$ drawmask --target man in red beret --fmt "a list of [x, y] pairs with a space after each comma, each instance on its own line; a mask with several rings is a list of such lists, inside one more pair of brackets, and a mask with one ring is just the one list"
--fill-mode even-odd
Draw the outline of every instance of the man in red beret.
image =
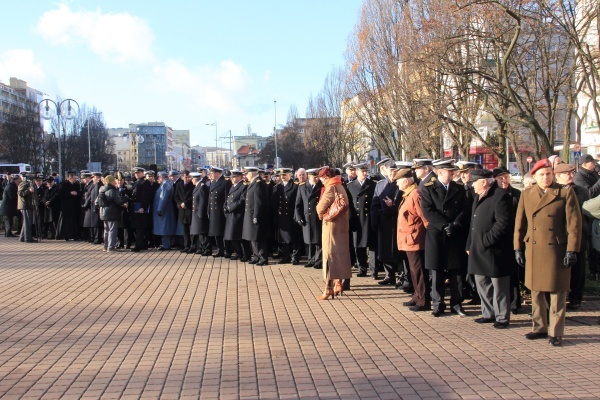
[[[525, 267], [525, 285], [531, 290], [533, 330], [524, 336], [531, 340], [549, 337], [550, 345], [561, 346], [564, 332], [566, 300], [566, 294], [570, 284], [570, 267], [577, 263], [577, 254], [581, 248], [582, 224], [581, 211], [574, 191], [570, 188], [561, 186], [555, 181], [551, 161], [544, 159], [537, 162], [530, 171], [537, 184], [523, 191], [517, 210], [514, 235], [515, 258], [518, 264]], [[550, 294], [550, 312], [548, 321], [546, 294]]]

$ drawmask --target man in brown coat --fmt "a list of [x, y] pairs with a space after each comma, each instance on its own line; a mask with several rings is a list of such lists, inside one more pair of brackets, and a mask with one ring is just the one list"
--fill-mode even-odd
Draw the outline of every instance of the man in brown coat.
[[[570, 188], [561, 187], [553, 181], [554, 177], [550, 160], [544, 159], [537, 162], [530, 171], [537, 184], [523, 191], [517, 210], [515, 225], [514, 241], [515, 257], [518, 264], [525, 265], [525, 285], [531, 290], [532, 300], [533, 327], [531, 332], [525, 335], [528, 340], [550, 337], [550, 345], [561, 346], [565, 322], [566, 293], [570, 285], [570, 267], [577, 262], [577, 257], [581, 244], [582, 220], [580, 208], [574, 191]], [[546, 295], [550, 294], [550, 321], [548, 321]], [[525, 256], [522, 252], [525, 247]]]

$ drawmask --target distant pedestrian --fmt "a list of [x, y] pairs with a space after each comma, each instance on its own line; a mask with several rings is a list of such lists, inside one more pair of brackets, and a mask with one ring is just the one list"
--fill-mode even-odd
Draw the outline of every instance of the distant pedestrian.
[[116, 179], [111, 175], [107, 175], [104, 179], [105, 184], [100, 188], [94, 204], [99, 210], [99, 217], [103, 224], [104, 229], [103, 234], [103, 251], [112, 252], [117, 251], [118, 235], [118, 225], [121, 219], [121, 206], [129, 201], [128, 197], [121, 197], [118, 190], [115, 185]]

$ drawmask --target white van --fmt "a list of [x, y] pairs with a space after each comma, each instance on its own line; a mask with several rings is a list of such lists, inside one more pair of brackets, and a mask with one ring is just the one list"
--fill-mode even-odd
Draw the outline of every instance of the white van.
[[0, 174], [4, 177], [6, 177], [6, 173], [9, 172], [14, 176], [14, 175], [23, 173], [23, 172], [27, 173], [31, 173], [32, 169], [30, 165], [28, 164], [22, 163], [12, 164], [4, 163], [0, 163]]

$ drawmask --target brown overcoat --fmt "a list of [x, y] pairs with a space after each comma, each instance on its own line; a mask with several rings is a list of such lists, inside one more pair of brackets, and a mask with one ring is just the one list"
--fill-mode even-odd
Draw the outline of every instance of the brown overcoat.
[[514, 237], [514, 250], [525, 248], [526, 269], [525, 274], [525, 286], [534, 291], [553, 292], [567, 291], [570, 286], [571, 269], [564, 266], [563, 261], [566, 251], [579, 252], [581, 247], [582, 225], [581, 211], [574, 191], [570, 188], [561, 188], [558, 184], [554, 183], [544, 192], [536, 185], [523, 191], [518, 206], [516, 215]]
[[425, 241], [427, 222], [423, 214], [421, 206], [421, 197], [420, 190], [416, 184], [409, 186], [405, 191], [400, 205], [397, 223], [397, 241], [398, 249], [402, 251], [413, 251], [424, 250], [425, 246]]
[[[322, 251], [324, 280], [344, 279], [348, 279], [352, 277], [349, 242], [348, 238], [349, 232], [349, 220], [347, 211], [337, 216], [334, 221], [322, 221]], [[342, 195], [347, 203], [348, 201], [346, 191], [341, 184], [336, 184], [326, 186], [317, 206], [317, 211], [318, 215], [321, 220], [335, 199], [335, 193], [336, 191]]]

